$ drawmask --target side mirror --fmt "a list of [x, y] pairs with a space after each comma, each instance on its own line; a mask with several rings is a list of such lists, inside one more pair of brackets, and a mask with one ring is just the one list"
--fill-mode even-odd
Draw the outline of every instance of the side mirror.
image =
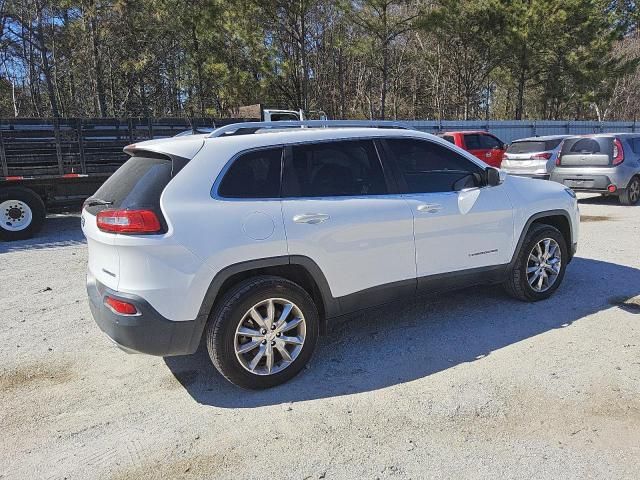
[[501, 185], [502, 181], [499, 169], [492, 167], [488, 167], [485, 172], [486, 178], [486, 186], [494, 186]]

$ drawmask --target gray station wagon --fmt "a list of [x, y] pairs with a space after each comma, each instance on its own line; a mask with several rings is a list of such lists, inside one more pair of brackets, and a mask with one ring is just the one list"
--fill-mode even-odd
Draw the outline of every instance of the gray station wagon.
[[575, 191], [590, 192], [616, 196], [622, 205], [635, 205], [640, 199], [640, 134], [622, 133], [608, 133], [585, 136], [577, 136], [568, 138], [563, 141], [560, 153], [550, 179], [563, 184]]

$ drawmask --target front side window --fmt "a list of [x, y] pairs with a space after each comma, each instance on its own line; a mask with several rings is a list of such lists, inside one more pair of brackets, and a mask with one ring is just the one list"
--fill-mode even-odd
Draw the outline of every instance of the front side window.
[[355, 141], [338, 141], [296, 146], [292, 146], [292, 153], [290, 161], [285, 164], [283, 192], [283, 197], [318, 197], [374, 195], [387, 194], [387, 189], [383, 170], [372, 141], [362, 140]]
[[218, 190], [219, 196], [227, 198], [276, 198], [280, 196], [280, 188], [282, 148], [278, 147], [244, 153], [236, 159], [226, 173]]
[[456, 191], [481, 185], [481, 178], [482, 168], [451, 149], [432, 142], [412, 139], [387, 139], [387, 144], [399, 167], [403, 178], [406, 184], [406, 193], [427, 193]]

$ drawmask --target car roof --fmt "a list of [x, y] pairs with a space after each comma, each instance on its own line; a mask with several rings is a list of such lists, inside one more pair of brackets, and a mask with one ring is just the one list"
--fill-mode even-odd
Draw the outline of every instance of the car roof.
[[443, 135], [464, 134], [490, 134], [494, 135], [492, 133], [486, 130], [461, 130], [459, 131], [447, 131], [439, 133], [438, 134], [439, 136]]
[[573, 136], [571, 135], [565, 134], [559, 135], [561, 134], [557, 135], [553, 135], [539, 136], [529, 137], [517, 139], [512, 141], [512, 143], [530, 141], [539, 141], [554, 140], [567, 138]]

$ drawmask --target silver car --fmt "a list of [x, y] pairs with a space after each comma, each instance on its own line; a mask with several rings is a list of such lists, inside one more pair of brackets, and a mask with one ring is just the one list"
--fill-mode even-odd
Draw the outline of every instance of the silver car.
[[640, 199], [640, 134], [624, 133], [609, 133], [593, 135], [571, 137], [564, 140], [556, 165], [550, 179], [578, 191], [598, 193], [605, 195], [617, 196], [622, 205], [635, 205]]
[[553, 170], [561, 142], [570, 135], [555, 135], [553, 136], [545, 136], [525, 138], [516, 140], [509, 145], [503, 157], [502, 163], [500, 168], [509, 174], [544, 179], [549, 179], [551, 171]]

